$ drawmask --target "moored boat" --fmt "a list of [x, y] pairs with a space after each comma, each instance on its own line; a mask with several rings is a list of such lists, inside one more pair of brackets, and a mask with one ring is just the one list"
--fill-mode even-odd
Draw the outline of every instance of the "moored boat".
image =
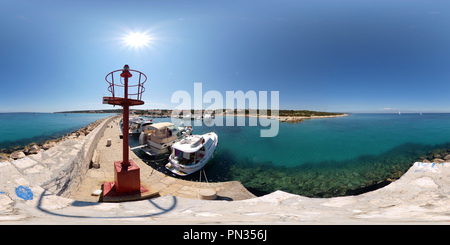
[[142, 117], [134, 117], [129, 119], [129, 134], [141, 134], [147, 125], [149, 125], [153, 124], [153, 120], [149, 120]]
[[169, 153], [170, 146], [184, 138], [192, 133], [192, 126], [184, 127], [179, 127], [173, 123], [167, 122], [162, 122], [145, 126], [145, 127], [139, 138], [139, 148], [147, 154], [153, 156]]
[[218, 137], [216, 133], [212, 132], [207, 134], [199, 135], [191, 135], [172, 145], [172, 152], [169, 158], [169, 163], [166, 164], [166, 168], [171, 171], [171, 172], [180, 176], [185, 176], [193, 173], [201, 169], [212, 158], [218, 143]]

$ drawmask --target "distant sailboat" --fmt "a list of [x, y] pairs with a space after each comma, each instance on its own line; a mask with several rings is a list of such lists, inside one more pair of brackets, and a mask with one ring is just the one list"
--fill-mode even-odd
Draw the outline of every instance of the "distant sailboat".
[[418, 113], [422, 116], [423, 115], [422, 112]]
[[399, 110], [398, 114], [401, 115], [401, 112]]

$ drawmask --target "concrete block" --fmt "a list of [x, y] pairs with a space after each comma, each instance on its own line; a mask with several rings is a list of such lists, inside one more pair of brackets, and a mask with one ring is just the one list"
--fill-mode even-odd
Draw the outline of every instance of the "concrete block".
[[100, 163], [98, 162], [94, 162], [92, 166], [93, 168], [98, 169], [100, 168]]
[[96, 169], [100, 168], [100, 154], [96, 151], [98, 150], [95, 150], [92, 158], [92, 168], [96, 168]]
[[203, 200], [213, 200], [217, 198], [216, 191], [212, 189], [201, 189], [199, 192], [199, 198]]
[[130, 159], [129, 161], [129, 165], [127, 166], [122, 165], [122, 161], [114, 161], [115, 169], [114, 167], [115, 173], [115, 187], [119, 193], [124, 192], [131, 192], [140, 190], [140, 169], [138, 165], [134, 161]]
[[96, 196], [98, 196], [102, 194], [102, 190], [96, 190], [94, 191], [93, 191], [91, 195]]

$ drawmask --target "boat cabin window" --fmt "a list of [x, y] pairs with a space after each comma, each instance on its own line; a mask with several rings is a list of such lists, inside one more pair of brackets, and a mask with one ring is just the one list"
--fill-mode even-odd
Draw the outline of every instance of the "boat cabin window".
[[160, 130], [155, 130], [155, 136], [159, 138], [165, 138], [169, 135], [168, 134], [167, 128], [164, 128]]
[[168, 127], [170, 130], [174, 131], [178, 131], [179, 129], [177, 125], [172, 125]]
[[150, 125], [145, 126], [145, 130], [144, 128], [145, 133], [146, 133], [150, 134], [148, 133], [154, 134], [156, 130], [155, 128]]
[[192, 158], [193, 160], [193, 154], [188, 153], [184, 152], [183, 153], [183, 158], [191, 160], [190, 159]]
[[155, 134], [156, 132], [156, 130], [154, 129], [149, 129], [151, 130], [146, 130], [146, 133], [151, 134]]
[[177, 157], [189, 160], [194, 160], [194, 157], [195, 153], [193, 154], [186, 152], [181, 151], [177, 149], [174, 149], [174, 155]]
[[183, 155], [183, 152], [177, 149], [173, 149], [175, 150], [175, 156], [180, 157], [180, 159]]

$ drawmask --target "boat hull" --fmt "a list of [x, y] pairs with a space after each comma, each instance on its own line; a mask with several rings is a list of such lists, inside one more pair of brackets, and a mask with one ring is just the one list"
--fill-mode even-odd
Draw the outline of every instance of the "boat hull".
[[195, 164], [191, 164], [187, 165], [181, 164], [175, 159], [173, 155], [172, 154], [169, 158], [169, 163], [165, 166], [167, 170], [168, 170], [177, 175], [182, 176], [186, 176], [196, 172], [201, 169], [214, 157], [214, 153], [218, 143], [218, 138], [216, 134], [214, 133], [207, 133], [209, 134], [204, 134], [203, 137], [207, 137], [212, 140], [212, 144], [210, 145], [208, 149], [206, 149], [205, 155], [199, 162]]
[[181, 176], [186, 176], [191, 174], [203, 168], [210, 159], [206, 160], [208, 161], [204, 161], [201, 165], [200, 163], [195, 165], [194, 167], [190, 167], [176, 163], [175, 163], [170, 160], [168, 164], [166, 164], [166, 169], [167, 169], [173, 173], [178, 175]]

